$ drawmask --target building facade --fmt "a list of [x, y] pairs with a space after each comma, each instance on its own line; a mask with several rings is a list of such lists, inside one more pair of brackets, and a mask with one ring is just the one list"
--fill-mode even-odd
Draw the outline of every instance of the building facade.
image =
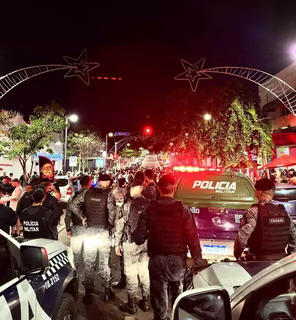
[[[274, 158], [278, 157], [282, 155], [287, 155], [296, 156], [296, 117], [289, 111], [287, 107], [282, 104], [275, 96], [265, 89], [261, 87], [258, 88], [258, 93], [260, 101], [260, 110], [261, 118], [267, 120], [271, 123], [272, 129], [272, 136], [275, 148], [274, 149]], [[289, 84], [292, 88], [296, 89], [296, 61], [275, 75], [277, 77]]]

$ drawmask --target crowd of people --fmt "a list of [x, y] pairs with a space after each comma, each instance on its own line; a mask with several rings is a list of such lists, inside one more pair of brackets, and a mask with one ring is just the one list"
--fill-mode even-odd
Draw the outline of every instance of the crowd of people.
[[[171, 175], [164, 175], [155, 180], [155, 172], [151, 170], [133, 172], [131, 170], [124, 172], [119, 172], [114, 182], [109, 174], [105, 173], [98, 176], [98, 186], [92, 187], [92, 178], [86, 174], [80, 179], [81, 189], [69, 200], [65, 219], [66, 229], [70, 239], [76, 267], [83, 261], [85, 273], [83, 283], [85, 287], [84, 304], [92, 304], [92, 294], [94, 290], [94, 275], [97, 263], [99, 267], [98, 272], [105, 291], [105, 302], [112, 300], [115, 295], [113, 288], [120, 289], [127, 288], [128, 302], [120, 305], [119, 308], [123, 313], [136, 314], [138, 288], [141, 287], [142, 296], [138, 304], [141, 309], [146, 312], [150, 309], [150, 300], [154, 311], [154, 319], [166, 319], [168, 307], [168, 288], [170, 288], [173, 302], [181, 291], [181, 284], [185, 270], [188, 246], [196, 264], [202, 264], [201, 250], [196, 227], [190, 211], [180, 202], [174, 200], [175, 180]], [[112, 247], [120, 258], [121, 274], [120, 280], [112, 283], [112, 271], [109, 264]]]
[[[171, 292], [173, 302], [181, 290], [181, 283], [185, 270], [188, 245], [196, 264], [201, 263], [201, 250], [196, 227], [189, 209], [173, 199], [175, 184], [174, 178], [162, 170], [147, 170], [143, 171], [139, 169], [122, 170], [116, 173], [101, 170], [90, 172], [91, 175], [79, 174], [80, 187], [68, 201], [65, 219], [65, 223], [76, 266], [83, 262], [85, 294], [82, 301], [86, 304], [92, 303], [92, 295], [94, 288], [94, 274], [98, 263], [100, 275], [105, 292], [105, 302], [112, 300], [115, 295], [113, 288], [122, 289], [127, 288], [128, 302], [120, 305], [119, 309], [123, 312], [133, 314], [137, 312], [136, 296], [140, 285], [142, 296], [138, 307], [147, 312], [150, 308], [150, 299], [155, 319], [166, 319], [168, 306], [168, 287]], [[57, 228], [62, 212], [59, 202], [60, 197], [58, 185], [40, 177], [35, 172], [24, 190], [19, 180], [5, 176], [1, 179], [0, 194], [0, 229], [14, 236], [19, 236], [22, 228], [23, 240], [42, 238], [58, 240]], [[112, 246], [119, 257], [118, 263], [121, 267], [121, 278], [114, 283], [110, 266], [110, 259]], [[168, 227], [170, 231], [165, 232], [164, 220], [157, 218], [163, 215], [175, 217]], [[141, 214], [147, 210], [152, 212], [141, 222]], [[152, 234], [154, 239], [148, 240], [148, 234]]]
[[[294, 168], [289, 169], [289, 170], [279, 168], [281, 169], [270, 169], [269, 171], [270, 179], [275, 183], [288, 183], [294, 185], [296, 185], [296, 172]], [[261, 172], [261, 178], [268, 178], [267, 171], [265, 170]]]
[[[58, 239], [57, 225], [63, 212], [60, 206], [59, 201], [60, 197], [59, 188], [54, 182], [53, 184], [47, 179], [40, 179], [36, 172], [32, 175], [27, 184], [25, 190], [22, 186], [21, 179], [14, 178], [11, 173], [8, 177], [4, 171], [2, 178], [0, 176], [0, 210], [6, 214], [1, 215], [0, 228], [14, 237], [21, 237], [21, 226], [23, 229], [23, 234], [24, 238], [29, 239], [41, 237], [42, 238]], [[9, 213], [9, 219], [5, 219]]]
[[[94, 278], [97, 264], [102, 286], [105, 292], [104, 299], [107, 303], [115, 297], [114, 289], [127, 289], [127, 303], [123, 303], [118, 307], [123, 313], [136, 314], [138, 305], [144, 312], [149, 311], [151, 305], [154, 311], [154, 320], [166, 320], [170, 295], [173, 303], [181, 291], [183, 278], [186, 268], [188, 249], [194, 262], [198, 266], [203, 265], [202, 254], [197, 228], [191, 210], [181, 202], [174, 199], [176, 181], [173, 175], [163, 170], [151, 170], [129, 169], [115, 173], [101, 170], [79, 175], [80, 187], [68, 201], [65, 217], [66, 230], [74, 256], [74, 262], [77, 269], [83, 262], [84, 272], [83, 284], [85, 288], [83, 303], [87, 305], [92, 303], [95, 286]], [[41, 179], [34, 172], [34, 178], [30, 180], [24, 193], [19, 179], [3, 175], [0, 187], [0, 229], [18, 236], [22, 225], [24, 240], [40, 238], [58, 239], [57, 227], [62, 213], [59, 203], [60, 198], [58, 185], [46, 179]], [[239, 261], [246, 257], [246, 248], [250, 249], [255, 260], [279, 260], [286, 255], [285, 248], [288, 244], [288, 253], [294, 252], [296, 247], [296, 227], [283, 206], [272, 201], [275, 190], [275, 184], [273, 179], [262, 178], [255, 183], [255, 195], [259, 203], [254, 205], [243, 214], [234, 244], [234, 255]], [[119, 259], [121, 274], [119, 281], [113, 282], [110, 260], [112, 247]], [[142, 297], [137, 305], [137, 299], [139, 286]]]

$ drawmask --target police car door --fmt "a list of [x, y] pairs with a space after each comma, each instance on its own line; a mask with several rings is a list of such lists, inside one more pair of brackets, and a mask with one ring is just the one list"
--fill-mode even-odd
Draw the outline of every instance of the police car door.
[[[37, 300], [38, 295], [42, 294], [42, 281], [36, 281], [39, 277], [32, 277], [32, 281], [27, 279], [24, 275], [18, 277], [17, 273], [20, 268], [19, 246], [16, 241], [4, 236], [6, 235], [0, 231], [0, 307], [1, 320], [34, 320], [39, 319], [44, 320], [50, 319], [46, 313], [42, 309]], [[31, 284], [34, 280], [34, 290]], [[41, 283], [39, 286], [37, 282]]]

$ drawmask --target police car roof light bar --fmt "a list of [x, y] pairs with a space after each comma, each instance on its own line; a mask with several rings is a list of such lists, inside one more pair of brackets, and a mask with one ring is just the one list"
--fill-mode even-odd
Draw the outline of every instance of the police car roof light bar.
[[185, 172], [190, 172], [188, 173], [204, 171], [208, 170], [209, 171], [221, 171], [221, 169], [215, 168], [203, 168], [191, 166], [174, 166], [173, 169], [174, 171]]

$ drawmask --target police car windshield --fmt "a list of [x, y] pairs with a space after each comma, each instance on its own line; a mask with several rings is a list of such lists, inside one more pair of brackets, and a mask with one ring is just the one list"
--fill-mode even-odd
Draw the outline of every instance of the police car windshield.
[[245, 199], [252, 197], [252, 190], [246, 185], [245, 180], [238, 177], [233, 177], [230, 175], [222, 175], [218, 173], [198, 173], [184, 174], [180, 179], [177, 188], [179, 197], [182, 197], [182, 199], [188, 199], [192, 198], [196, 199], [200, 198], [205, 199], [216, 198], [214, 197], [226, 199], [241, 198]]

